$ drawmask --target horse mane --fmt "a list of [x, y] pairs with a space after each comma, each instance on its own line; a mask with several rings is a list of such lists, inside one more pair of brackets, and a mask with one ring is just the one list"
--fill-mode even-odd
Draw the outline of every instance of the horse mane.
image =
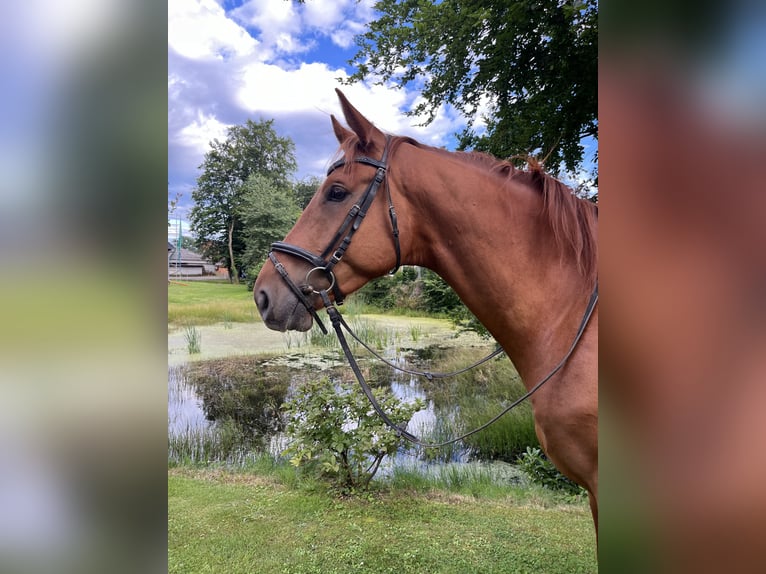
[[[389, 157], [393, 157], [399, 145], [408, 144], [473, 165], [492, 173], [505, 182], [516, 180], [537, 192], [541, 197], [542, 203], [541, 216], [545, 218], [552, 232], [555, 242], [563, 255], [568, 253], [574, 257], [579, 271], [589, 285], [594, 286], [597, 280], [598, 253], [596, 236], [597, 208], [594, 204], [575, 196], [570, 188], [556, 178], [545, 172], [542, 163], [530, 156], [521, 158], [526, 162], [526, 169], [519, 169], [509, 161], [498, 159], [486, 153], [478, 152], [449, 151], [445, 149], [426, 145], [406, 136], [391, 136]], [[358, 138], [354, 136], [345, 140], [338, 151], [347, 157], [353, 157], [361, 152]]]

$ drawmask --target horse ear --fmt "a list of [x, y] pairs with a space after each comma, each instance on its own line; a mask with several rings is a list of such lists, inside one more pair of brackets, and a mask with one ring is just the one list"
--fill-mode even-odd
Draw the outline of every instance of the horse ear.
[[331, 120], [334, 132], [338, 141], [342, 145], [350, 137], [354, 136], [353, 132], [347, 129], [338, 122], [334, 115], [331, 115]]
[[376, 139], [385, 139], [383, 133], [379, 130], [356, 109], [349, 102], [345, 96], [340, 90], [336, 88], [336, 92], [339, 98], [342, 110], [347, 123], [352, 130], [359, 138], [363, 148], [367, 148], [374, 143]]

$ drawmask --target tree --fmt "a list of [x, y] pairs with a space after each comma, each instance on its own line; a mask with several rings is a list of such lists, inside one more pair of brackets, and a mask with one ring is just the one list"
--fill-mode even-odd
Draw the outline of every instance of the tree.
[[213, 140], [200, 168], [202, 172], [192, 193], [195, 204], [190, 213], [191, 228], [197, 239], [197, 243], [203, 254], [214, 261], [226, 261], [232, 282], [238, 283], [238, 264], [245, 247], [242, 235], [243, 223], [240, 214], [242, 206], [245, 183], [252, 174], [259, 174], [278, 186], [288, 186], [290, 177], [297, 167], [294, 155], [294, 144], [290, 138], [278, 136], [273, 128], [273, 120], [257, 122], [248, 119], [244, 125], [229, 127], [226, 141]]
[[242, 186], [242, 200], [239, 211], [240, 219], [243, 225], [243, 238], [245, 246], [241, 259], [243, 269], [247, 271], [249, 286], [253, 282], [269, 250], [272, 243], [283, 238], [298, 218], [300, 210], [297, 204], [292, 186], [277, 183], [265, 176], [253, 173]]
[[313, 196], [323, 181], [321, 178], [314, 176], [310, 176], [294, 184], [294, 196], [301, 210], [305, 209]]
[[[441, 104], [449, 103], [465, 115], [469, 125], [460, 136], [460, 149], [475, 148], [503, 158], [529, 154], [547, 156], [546, 166], [555, 173], [561, 164], [573, 172], [582, 163], [584, 152], [581, 140], [587, 137], [597, 138], [597, 0], [446, 0], [436, 3], [413, 0], [379, 0], [374, 6], [381, 16], [369, 24], [369, 30], [355, 39], [360, 48], [350, 63], [358, 68], [348, 82], [371, 78], [378, 84], [394, 83], [400, 87], [413, 83], [420, 88], [422, 97], [411, 111], [411, 115], [426, 113], [430, 124]], [[490, 109], [485, 116], [486, 133], [476, 129], [477, 114], [486, 106]]]

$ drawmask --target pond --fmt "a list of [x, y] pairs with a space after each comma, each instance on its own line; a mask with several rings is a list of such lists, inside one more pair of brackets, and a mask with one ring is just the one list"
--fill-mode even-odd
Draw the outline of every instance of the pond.
[[[222, 356], [215, 354], [207, 360], [181, 361], [182, 352], [177, 350], [169, 368], [168, 387], [168, 428], [170, 448], [169, 457], [196, 461], [223, 460], [230, 462], [242, 461], [256, 451], [279, 455], [286, 444], [279, 409], [292, 390], [311, 378], [328, 377], [333, 381], [353, 381], [353, 374], [333, 339], [322, 340], [316, 335], [294, 335], [285, 336], [283, 350], [275, 350], [272, 338], [268, 354]], [[409, 431], [430, 441], [442, 441], [478, 426], [523, 392], [523, 386], [508, 359], [502, 356], [467, 374], [448, 381], [430, 381], [396, 371], [374, 360], [360, 347], [355, 352], [371, 384], [386, 385], [398, 399], [409, 403], [422, 398], [426, 407], [414, 415], [408, 426]], [[470, 363], [493, 349], [493, 344], [470, 334], [456, 335], [447, 325], [424, 324], [408, 318], [404, 320], [407, 331], [397, 328], [387, 319], [366, 326], [358, 322], [354, 327], [365, 340], [372, 341], [382, 355], [399, 366], [437, 371], [455, 369]], [[525, 405], [485, 431], [457, 445], [440, 449], [404, 449], [381, 470], [384, 474], [398, 467], [416, 467], [421, 470], [451, 463], [465, 464], [470, 461], [513, 461], [530, 444], [537, 445], [529, 406]], [[225, 334], [226, 329], [215, 331], [211, 329], [202, 332], [203, 350], [212, 333]], [[212, 348], [226, 347], [219, 340]], [[241, 338], [242, 332], [231, 334]]]

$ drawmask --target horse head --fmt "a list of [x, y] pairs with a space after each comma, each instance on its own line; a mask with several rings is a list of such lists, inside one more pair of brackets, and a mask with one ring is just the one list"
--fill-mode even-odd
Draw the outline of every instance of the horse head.
[[317, 310], [323, 306], [322, 292], [340, 304], [344, 296], [357, 290], [373, 278], [381, 276], [399, 265], [401, 256], [398, 235], [398, 219], [394, 212], [387, 172], [389, 138], [351, 105], [340, 90], [336, 90], [346, 122], [351, 129], [344, 127], [335, 117], [331, 116], [333, 130], [339, 143], [342, 157], [331, 166], [325, 179], [292, 229], [282, 242], [276, 242], [255, 283], [254, 299], [265, 324], [273, 330], [310, 330]]

